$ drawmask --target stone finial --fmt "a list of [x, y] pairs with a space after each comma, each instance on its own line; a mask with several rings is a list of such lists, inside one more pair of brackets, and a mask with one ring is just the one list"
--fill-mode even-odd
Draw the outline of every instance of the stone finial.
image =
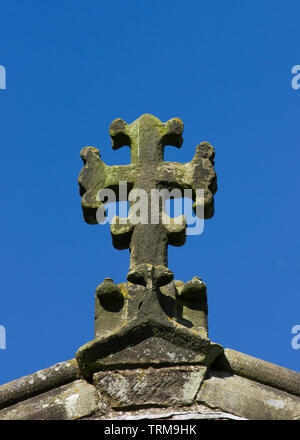
[[[128, 282], [117, 285], [108, 277], [97, 287], [95, 298], [95, 339], [79, 349], [76, 358], [84, 375], [89, 376], [101, 368], [114, 368], [130, 364], [134, 365], [198, 363], [208, 365], [220, 351], [220, 347], [210, 343], [207, 330], [207, 297], [206, 286], [198, 276], [186, 283], [173, 280], [173, 274], [167, 267], [167, 249], [169, 244], [176, 246], [184, 245], [186, 234], [186, 226], [184, 216], [172, 219], [167, 216], [163, 202], [157, 203], [155, 221], [153, 221], [153, 190], [180, 190], [182, 195], [189, 188], [195, 212], [199, 216], [198, 207], [202, 206], [202, 217], [209, 218], [214, 214], [214, 194], [217, 188], [214, 167], [214, 148], [206, 142], [200, 143], [191, 162], [184, 164], [164, 161], [164, 146], [171, 145], [180, 148], [182, 144], [183, 123], [177, 117], [163, 123], [153, 115], [145, 114], [129, 125], [121, 119], [114, 120], [109, 128], [113, 149], [129, 146], [131, 150], [131, 164], [110, 167], [100, 159], [99, 150], [88, 146], [80, 152], [85, 165], [79, 175], [80, 190], [84, 218], [88, 224], [97, 224], [97, 210], [104, 207], [99, 194], [101, 190], [114, 190], [116, 201], [120, 200], [120, 182], [126, 182], [126, 196], [129, 201], [129, 215], [127, 219], [114, 218], [111, 225], [112, 240], [116, 249], [130, 249], [130, 268], [127, 276]], [[134, 222], [130, 213], [133, 203], [131, 190], [143, 191], [146, 202], [146, 217], [143, 222]], [[199, 199], [198, 190], [202, 190], [203, 197]]]

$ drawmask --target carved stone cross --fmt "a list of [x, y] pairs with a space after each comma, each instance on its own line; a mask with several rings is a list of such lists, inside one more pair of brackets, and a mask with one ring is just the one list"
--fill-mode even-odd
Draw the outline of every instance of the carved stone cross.
[[196, 189], [204, 189], [204, 218], [210, 218], [214, 211], [213, 195], [216, 190], [216, 176], [213, 165], [214, 149], [206, 141], [196, 147], [196, 154], [191, 162], [184, 164], [172, 162], [164, 162], [164, 146], [169, 145], [181, 147], [182, 143], [183, 124], [180, 119], [174, 118], [165, 123], [150, 114], [145, 114], [129, 125], [119, 118], [113, 121], [110, 127], [110, 135], [112, 139], [112, 148], [117, 149], [123, 146], [129, 146], [131, 150], [131, 164], [119, 166], [107, 166], [100, 158], [98, 149], [91, 147], [84, 148], [81, 152], [81, 156], [85, 164], [79, 176], [80, 192], [82, 196], [82, 205], [84, 217], [88, 224], [97, 224], [96, 213], [101, 204], [97, 196], [101, 189], [113, 189], [118, 197], [119, 181], [127, 182], [128, 192], [133, 189], [143, 189], [148, 197], [148, 224], [131, 224], [129, 218], [126, 224], [120, 224], [118, 218], [111, 226], [111, 230], [114, 246], [119, 249], [125, 249], [129, 247], [131, 256], [128, 280], [138, 284], [146, 285], [150, 264], [154, 273], [154, 278], [159, 285], [164, 285], [172, 280], [173, 275], [167, 268], [167, 248], [169, 244], [179, 246], [185, 243], [185, 222], [176, 223], [172, 218], [168, 224], [162, 222], [163, 208], [159, 207], [159, 219], [158, 224], [151, 224], [151, 190], [164, 188], [170, 190], [176, 188], [180, 190], [191, 189], [194, 203], [194, 210], [200, 201], [196, 199]]
[[[127, 196], [132, 207], [131, 190], [143, 190], [147, 200], [147, 222], [134, 223], [129, 209], [129, 218], [124, 222], [118, 218], [110, 225], [114, 246], [119, 249], [130, 248], [130, 270], [127, 276], [128, 282], [117, 285], [108, 277], [96, 288], [95, 301], [95, 339], [81, 347], [76, 354], [76, 358], [84, 375], [90, 378], [95, 371], [104, 368], [118, 368], [124, 366], [147, 366], [161, 363], [174, 365], [184, 363], [209, 365], [213, 361], [221, 349], [208, 340], [206, 286], [198, 276], [185, 283], [173, 280], [173, 274], [167, 267], [167, 248], [169, 244], [179, 246], [185, 242], [186, 226], [184, 220], [178, 223], [173, 219], [166, 223], [166, 214], [162, 202], [157, 208], [156, 222], [152, 222], [152, 190], [163, 189], [178, 189], [182, 192], [190, 188], [195, 210], [202, 203], [204, 218], [210, 218], [214, 212], [213, 196], [216, 190], [216, 175], [214, 169], [214, 149], [206, 142], [197, 145], [195, 155], [191, 162], [183, 164], [172, 162], [165, 162], [163, 157], [165, 145], [182, 146], [183, 123], [177, 117], [164, 123], [152, 115], [145, 114], [129, 125], [119, 118], [109, 126], [113, 150], [128, 145], [131, 150], [131, 163], [127, 165], [107, 166], [100, 158], [98, 149], [91, 147], [84, 148], [80, 153], [85, 164], [79, 176], [80, 189], [84, 217], [87, 223], [97, 224], [97, 211], [101, 206], [99, 191], [109, 189], [114, 190], [117, 200], [120, 200], [119, 186], [120, 182], [127, 182]], [[203, 190], [204, 197], [198, 198], [198, 189]]]

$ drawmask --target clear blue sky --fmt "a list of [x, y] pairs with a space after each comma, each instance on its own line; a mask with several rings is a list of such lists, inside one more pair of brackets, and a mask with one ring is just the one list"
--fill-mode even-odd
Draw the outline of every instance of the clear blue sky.
[[0, 62], [7, 71], [7, 89], [0, 92], [2, 170], [1, 211], [1, 287], [0, 322], [7, 330], [7, 350], [0, 350], [0, 384], [73, 357], [80, 346], [93, 338], [94, 310], [94, 289], [107, 276], [118, 282], [125, 281], [129, 263], [129, 252], [113, 249], [108, 226], [90, 226], [83, 222], [77, 180], [82, 164], [79, 154], [81, 148], [88, 145], [100, 148], [103, 160], [109, 164], [127, 163], [130, 159], [129, 149], [112, 151], [107, 127], [114, 118], [120, 117], [129, 123], [144, 113], [152, 113], [163, 121], [179, 116], [185, 124], [183, 147], [179, 150], [170, 148], [166, 153], [166, 159], [181, 162], [191, 161], [198, 142], [207, 140], [215, 147], [219, 190], [215, 197], [215, 217], [206, 221], [203, 235], [188, 237], [186, 245], [180, 248], [169, 248], [169, 266], [176, 278], [186, 281], [197, 275], [208, 285], [209, 333], [212, 341], [300, 372], [300, 350], [291, 349], [291, 328], [300, 323], [300, 235], [299, 228], [300, 90], [291, 88], [292, 66], [300, 63], [300, 1], [179, 1], [175, 0], [129, 1], [10, 1], [1, 3], [0, 34], [1, 45]]

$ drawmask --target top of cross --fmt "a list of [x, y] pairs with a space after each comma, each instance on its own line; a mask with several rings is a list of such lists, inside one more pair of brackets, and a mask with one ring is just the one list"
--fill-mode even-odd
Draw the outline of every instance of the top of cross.
[[[159, 221], [155, 224], [151, 224], [150, 218], [151, 204], [151, 190], [164, 188], [169, 190], [177, 188], [181, 191], [190, 188], [195, 210], [201, 204], [204, 210], [204, 218], [212, 218], [214, 211], [214, 203], [213, 196], [217, 188], [216, 183], [216, 174], [214, 170], [214, 149], [210, 144], [203, 142], [197, 146], [195, 155], [191, 162], [184, 164], [173, 162], [164, 162], [163, 155], [165, 145], [181, 147], [182, 143], [183, 122], [176, 117], [164, 123], [154, 116], [146, 113], [129, 125], [121, 119], [117, 119], [111, 123], [110, 128], [113, 149], [117, 149], [123, 146], [129, 146], [131, 150], [131, 165], [108, 166], [100, 159], [99, 150], [92, 147], [85, 147], [81, 152], [81, 156], [84, 162], [84, 166], [79, 176], [80, 193], [82, 197], [82, 207], [85, 220], [91, 224], [97, 224], [97, 211], [101, 204], [98, 195], [101, 189], [113, 189], [119, 200], [119, 182], [127, 182], [127, 196], [132, 189], [139, 189], [144, 191], [148, 197], [148, 210], [149, 222], [145, 224], [131, 224], [130, 217], [125, 225], [115, 220], [111, 226], [111, 231], [115, 247], [122, 249], [129, 247], [131, 255], [130, 270], [128, 276], [129, 280], [138, 284], [145, 284], [149, 267], [154, 267], [158, 284], [165, 284], [172, 279], [172, 273], [167, 270], [167, 244], [178, 245], [184, 244], [185, 238], [185, 222], [178, 223], [171, 219], [166, 225], [162, 220], [165, 214], [161, 205], [159, 211]], [[197, 198], [197, 189], [203, 190], [204, 198]]]

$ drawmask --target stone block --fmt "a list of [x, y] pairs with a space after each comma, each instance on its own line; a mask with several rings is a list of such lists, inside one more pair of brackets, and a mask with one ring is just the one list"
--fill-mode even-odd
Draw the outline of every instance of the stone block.
[[94, 387], [83, 380], [76, 380], [76, 381], [18, 403], [0, 411], [0, 420], [71, 420], [81, 418], [89, 415], [98, 409], [98, 396]]
[[104, 404], [108, 408], [135, 408], [147, 406], [182, 406], [191, 404], [194, 400], [197, 393], [202, 382], [207, 369], [205, 366], [178, 366], [166, 368], [155, 368], [128, 370], [105, 371], [99, 372], [94, 374], [94, 383], [99, 393], [102, 405]]
[[217, 408], [221, 410], [244, 418], [258, 420], [296, 420], [300, 419], [300, 398], [288, 393], [262, 384], [228, 372], [211, 371], [209, 376], [203, 383], [197, 396], [196, 401], [212, 408]]

